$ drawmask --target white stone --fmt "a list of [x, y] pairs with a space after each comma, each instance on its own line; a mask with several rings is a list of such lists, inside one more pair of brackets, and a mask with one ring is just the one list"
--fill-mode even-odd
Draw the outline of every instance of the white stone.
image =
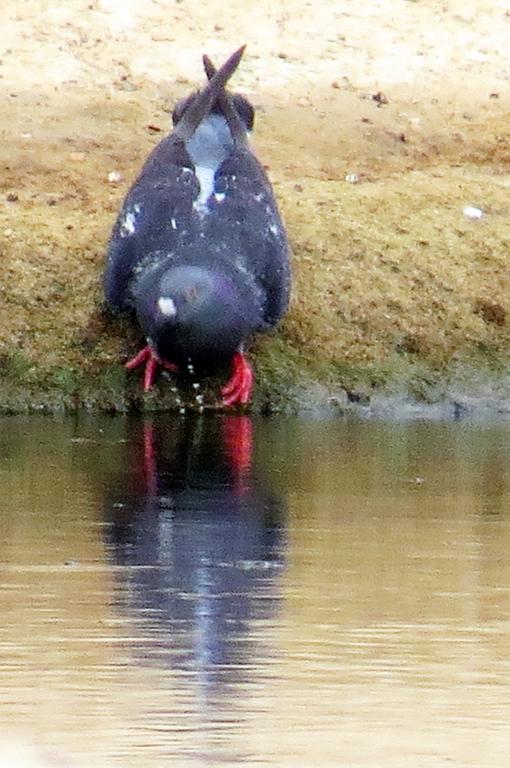
[[477, 207], [468, 205], [463, 208], [463, 214], [468, 218], [472, 219], [477, 220], [481, 219], [484, 215], [484, 211]]

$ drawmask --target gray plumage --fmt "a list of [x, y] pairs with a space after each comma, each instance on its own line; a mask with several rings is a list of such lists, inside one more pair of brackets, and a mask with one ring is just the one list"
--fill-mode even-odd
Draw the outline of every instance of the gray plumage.
[[180, 104], [174, 131], [153, 150], [124, 201], [109, 243], [104, 281], [107, 304], [115, 311], [134, 309], [143, 332], [160, 359], [180, 365], [190, 362], [206, 369], [226, 364], [251, 336], [274, 326], [287, 310], [290, 288], [289, 248], [286, 235], [267, 175], [248, 145], [247, 132], [253, 121], [253, 110], [245, 98], [240, 101], [226, 96], [223, 88], [242, 56], [242, 49], [232, 56], [218, 72], [208, 72], [211, 79], [206, 87]]

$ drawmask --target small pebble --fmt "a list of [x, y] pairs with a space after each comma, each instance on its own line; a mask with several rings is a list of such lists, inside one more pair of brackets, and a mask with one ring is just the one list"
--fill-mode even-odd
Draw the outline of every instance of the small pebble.
[[108, 181], [111, 183], [117, 183], [121, 181], [122, 180], [122, 176], [120, 172], [118, 171], [110, 171], [108, 175]]
[[351, 173], [346, 175], [345, 180], [347, 182], [353, 184], [359, 183], [360, 179], [359, 175], [355, 173]]
[[389, 103], [389, 101], [387, 97], [380, 91], [376, 92], [378, 93], [372, 94], [371, 99], [376, 102], [379, 106], [384, 105]]
[[468, 218], [475, 220], [481, 219], [484, 215], [484, 211], [477, 207], [468, 205], [463, 208], [463, 214]]

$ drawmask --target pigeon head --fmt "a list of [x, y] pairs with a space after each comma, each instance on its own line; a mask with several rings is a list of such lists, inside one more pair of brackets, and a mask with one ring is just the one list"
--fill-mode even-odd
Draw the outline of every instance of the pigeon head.
[[197, 369], [210, 370], [226, 365], [245, 340], [255, 331], [261, 321], [260, 312], [254, 299], [253, 293], [226, 274], [198, 266], [176, 266], [165, 269], [162, 273], [148, 272], [140, 276], [134, 293], [135, 305], [139, 322], [151, 346], [162, 360], [184, 366], [191, 362]]

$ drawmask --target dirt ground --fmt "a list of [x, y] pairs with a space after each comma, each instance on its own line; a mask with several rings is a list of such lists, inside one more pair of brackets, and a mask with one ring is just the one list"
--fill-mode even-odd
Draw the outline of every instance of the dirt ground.
[[121, 363], [135, 348], [138, 337], [124, 324], [114, 323], [101, 312], [101, 277], [106, 241], [122, 198], [147, 154], [169, 128], [169, 112], [175, 100], [202, 83], [201, 56], [205, 51], [218, 63], [243, 42], [248, 45], [232, 85], [250, 98], [258, 109], [253, 144], [270, 173], [294, 250], [294, 295], [290, 314], [277, 334], [256, 345], [254, 356], [259, 379], [259, 402], [279, 401], [291, 386], [304, 392], [315, 386], [327, 398], [348, 391], [351, 400], [381, 385], [399, 386], [426, 400], [443, 395], [452, 370], [486, 371], [505, 382], [510, 350], [508, 249], [510, 241], [509, 59], [510, 41], [510, 3], [497, 0], [436, 1], [426, 0], [239, 2], [205, 3], [194, 0], [2, 0], [0, 34], [1, 185], [0, 190], [0, 304], [1, 406], [13, 409], [44, 401], [43, 393], [58, 393], [69, 403], [120, 407], [133, 400], [134, 382], [129, 396]]

